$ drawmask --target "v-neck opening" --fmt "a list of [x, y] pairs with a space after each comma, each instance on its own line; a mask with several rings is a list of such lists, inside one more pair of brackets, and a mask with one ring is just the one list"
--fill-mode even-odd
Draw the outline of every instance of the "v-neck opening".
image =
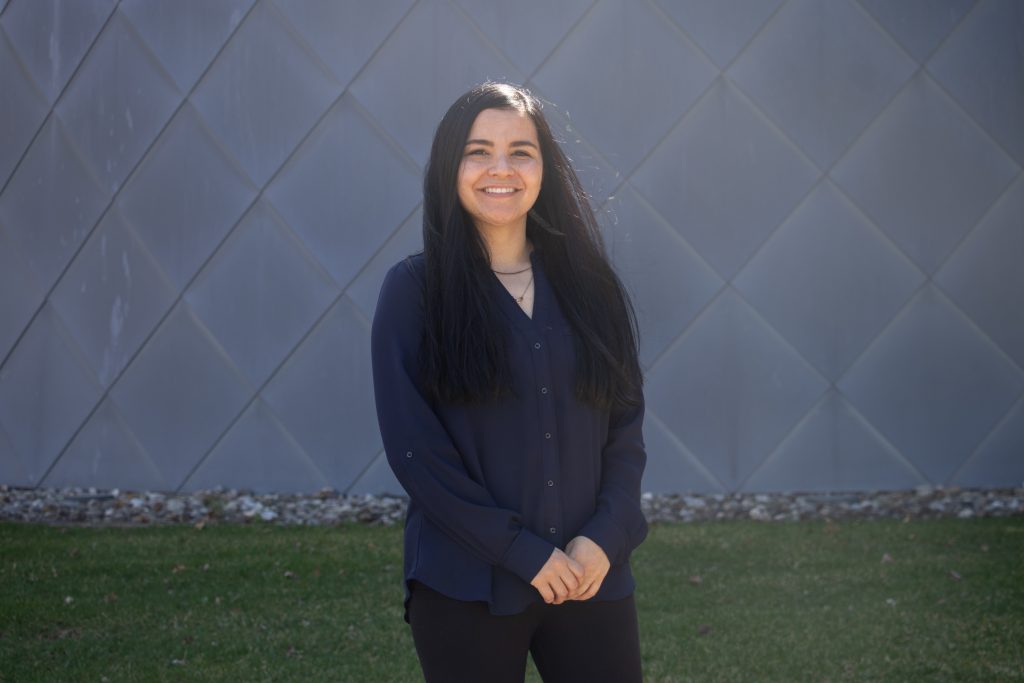
[[538, 313], [543, 312], [543, 307], [541, 291], [547, 282], [542, 282], [543, 276], [538, 250], [534, 248], [530, 254], [530, 260], [533, 271], [533, 277], [534, 297], [532, 315], [527, 314], [493, 271], [492, 276], [493, 281], [499, 292], [499, 299], [504, 299], [506, 303], [502, 306], [512, 323], [528, 332], [533, 332], [535, 327], [539, 324]]

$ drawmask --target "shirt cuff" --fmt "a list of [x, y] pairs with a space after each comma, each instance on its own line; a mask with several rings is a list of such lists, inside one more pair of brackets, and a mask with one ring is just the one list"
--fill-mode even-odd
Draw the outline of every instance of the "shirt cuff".
[[529, 584], [551, 556], [555, 546], [549, 542], [542, 539], [523, 527], [509, 547], [499, 565], [511, 571]]
[[597, 544], [605, 553], [611, 565], [617, 564], [620, 560], [619, 556], [626, 544], [625, 534], [618, 523], [607, 515], [599, 514], [592, 517], [575, 535], [587, 537]]

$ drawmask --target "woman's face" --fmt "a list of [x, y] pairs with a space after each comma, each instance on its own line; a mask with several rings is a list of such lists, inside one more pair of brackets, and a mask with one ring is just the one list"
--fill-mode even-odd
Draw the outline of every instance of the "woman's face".
[[526, 215], [537, 199], [542, 182], [543, 164], [535, 125], [529, 115], [514, 110], [485, 109], [477, 117], [471, 129], [464, 148], [458, 176], [458, 193], [461, 204], [470, 215], [478, 229], [486, 229], [525, 226]]

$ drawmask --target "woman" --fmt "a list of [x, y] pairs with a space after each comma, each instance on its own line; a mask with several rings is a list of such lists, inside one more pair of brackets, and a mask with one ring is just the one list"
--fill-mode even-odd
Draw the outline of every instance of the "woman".
[[405, 530], [405, 616], [427, 681], [523, 681], [528, 650], [545, 681], [641, 681], [641, 672], [630, 554], [644, 539], [648, 528], [640, 507], [640, 484], [644, 465], [642, 376], [637, 358], [635, 321], [629, 299], [605, 257], [595, 218], [573, 169], [555, 141], [538, 102], [526, 89], [488, 82], [469, 91], [449, 108], [435, 134], [424, 181], [423, 252], [393, 265], [383, 283], [372, 329], [373, 371], [378, 418], [389, 464], [410, 498]]

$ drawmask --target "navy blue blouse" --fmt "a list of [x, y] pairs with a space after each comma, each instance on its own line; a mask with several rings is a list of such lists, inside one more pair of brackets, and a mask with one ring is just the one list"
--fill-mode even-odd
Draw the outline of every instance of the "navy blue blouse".
[[640, 485], [646, 458], [642, 436], [643, 406], [621, 411], [601, 411], [577, 400], [573, 394], [575, 357], [571, 330], [544, 274], [542, 255], [536, 249], [531, 255], [535, 275], [533, 317], [527, 316], [497, 278], [491, 277], [493, 299], [507, 318], [514, 397], [481, 405], [438, 404], [426, 398], [419, 380], [417, 357], [424, 321], [422, 294], [425, 280], [423, 254], [412, 256], [390, 267], [382, 286], [373, 323], [371, 345], [376, 408], [387, 460], [410, 500], [405, 523], [404, 546], [405, 622], [409, 621], [410, 580], [415, 579], [455, 599], [487, 602], [492, 614], [514, 614], [543, 599], [530, 582], [557, 547], [562, 549], [577, 534], [590, 538], [606, 552], [612, 566], [593, 600], [619, 599], [631, 594], [635, 586], [629, 563], [630, 554], [647, 536], [647, 523], [640, 507]]

